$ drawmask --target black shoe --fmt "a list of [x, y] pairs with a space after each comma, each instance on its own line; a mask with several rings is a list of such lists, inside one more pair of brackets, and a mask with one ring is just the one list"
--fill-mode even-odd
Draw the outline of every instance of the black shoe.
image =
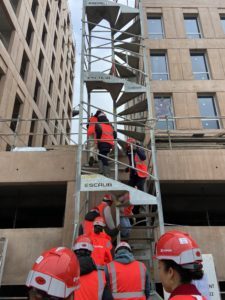
[[89, 159], [89, 165], [91, 168], [94, 164], [94, 157], [91, 156]]

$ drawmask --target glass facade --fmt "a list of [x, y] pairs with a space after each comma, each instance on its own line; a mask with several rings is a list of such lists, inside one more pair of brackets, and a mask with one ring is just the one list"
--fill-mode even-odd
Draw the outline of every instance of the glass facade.
[[200, 39], [202, 37], [200, 29], [198, 17], [196, 16], [184, 16], [184, 21], [186, 33], [187, 37], [191, 39]]
[[167, 62], [167, 58], [165, 53], [153, 53], [155, 54], [151, 54], [151, 65], [152, 79], [155, 80], [168, 80], [169, 78]]
[[197, 80], [209, 80], [210, 78], [208, 69], [206, 59], [205, 53], [200, 53], [196, 52], [198, 53], [191, 53], [192, 69], [194, 77]]
[[[201, 116], [206, 118], [202, 119], [202, 127], [205, 129], [219, 129], [220, 127], [219, 121], [216, 117], [217, 117], [217, 112], [214, 97], [212, 96], [199, 96], [198, 98], [200, 113]], [[206, 117], [210, 117], [210, 119], [206, 119], [208, 118]]]
[[156, 96], [155, 98], [154, 96], [155, 113], [155, 117], [161, 120], [157, 121], [156, 128], [157, 129], [165, 130], [170, 129], [174, 129], [174, 120], [167, 120], [166, 117], [174, 117], [173, 110], [172, 100], [170, 96]]
[[147, 20], [148, 30], [148, 35], [150, 39], [163, 39], [164, 37], [164, 33], [162, 17], [160, 16], [148, 16]]

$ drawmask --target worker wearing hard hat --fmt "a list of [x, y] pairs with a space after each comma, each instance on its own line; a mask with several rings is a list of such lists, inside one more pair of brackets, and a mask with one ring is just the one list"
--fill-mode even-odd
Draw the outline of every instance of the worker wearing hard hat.
[[96, 217], [100, 216], [99, 211], [100, 210], [96, 207], [95, 207], [92, 209], [87, 213], [86, 214], [83, 222], [80, 224], [79, 229], [79, 235], [83, 235], [84, 234], [89, 235], [92, 231], [93, 233], [94, 227], [93, 223]]
[[112, 257], [111, 253], [112, 247], [111, 239], [104, 231], [104, 229], [106, 225], [103, 218], [101, 217], [97, 217], [94, 222], [94, 232], [92, 232], [89, 236], [93, 245], [93, 248], [92, 257], [98, 267], [102, 267], [103, 266], [111, 261], [112, 261]]
[[105, 274], [103, 270], [98, 270], [91, 256], [93, 249], [93, 245], [89, 237], [85, 235], [80, 235], [76, 240], [73, 246], [73, 249], [79, 261], [80, 265], [80, 288], [74, 292], [75, 300], [112, 300], [112, 294], [109, 287], [106, 284]]
[[110, 177], [110, 168], [108, 163], [108, 159], [107, 157], [110, 152], [114, 147], [114, 140], [116, 139], [117, 135], [112, 125], [109, 121], [105, 114], [102, 111], [98, 116], [98, 123], [95, 124], [95, 134], [96, 136], [99, 153], [100, 155], [98, 156], [99, 162], [99, 172], [103, 174], [105, 176]]
[[161, 280], [163, 286], [166, 292], [171, 293], [169, 300], [207, 300], [201, 294], [198, 290], [195, 285], [191, 284], [191, 280], [199, 280], [203, 278], [202, 259], [201, 252], [196, 242], [186, 233], [176, 230], [172, 230], [162, 235], [159, 239], [156, 245], [156, 249], [155, 258], [158, 259], [159, 276]]
[[129, 161], [129, 165], [137, 169], [129, 168], [125, 170], [130, 172], [130, 178], [128, 184], [129, 185], [133, 187], [135, 187], [135, 186], [140, 190], [144, 191], [144, 189], [145, 181], [148, 176], [147, 172], [146, 157], [144, 150], [139, 147], [140, 145], [136, 140], [132, 138], [128, 138], [127, 140], [126, 149], [126, 153], [128, 157]]
[[111, 194], [106, 194], [104, 195], [103, 196], [102, 201], [97, 207], [98, 210], [101, 217], [103, 218], [106, 225], [105, 232], [112, 237], [114, 237], [118, 234], [120, 226], [116, 227], [112, 216], [111, 207], [113, 203], [113, 198]]
[[91, 116], [88, 121], [87, 128], [87, 135], [89, 139], [88, 144], [89, 152], [90, 150], [89, 157], [89, 166], [91, 166], [92, 167], [94, 163], [97, 163], [97, 156], [96, 151], [97, 153], [97, 147], [95, 131], [95, 123], [98, 122], [97, 114], [98, 110], [95, 115], [91, 115]]
[[145, 265], [141, 262], [135, 260], [130, 246], [127, 242], [122, 242], [118, 244], [115, 250], [115, 259], [105, 267], [107, 281], [109, 282], [112, 292], [114, 300], [115, 299], [125, 300], [129, 299], [142, 300], [150, 299], [150, 285], [149, 276], [146, 269]]
[[64, 247], [58, 247], [45, 252], [40, 256], [37, 259], [30, 272], [29, 272], [26, 284], [30, 289], [29, 292], [29, 300], [63, 299], [72, 300], [77, 298], [73, 298], [74, 291], [79, 288], [79, 278], [80, 272], [79, 263], [75, 254], [71, 250]]

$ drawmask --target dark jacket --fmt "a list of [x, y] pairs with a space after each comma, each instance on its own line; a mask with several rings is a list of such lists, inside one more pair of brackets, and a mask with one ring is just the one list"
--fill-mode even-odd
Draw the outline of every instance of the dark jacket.
[[[121, 249], [117, 251], [115, 255], [114, 261], [124, 264], [128, 264], [134, 261], [135, 259], [132, 253], [128, 250], [124, 249]], [[150, 282], [149, 275], [146, 269], [146, 275], [145, 290], [145, 294], [146, 298], [150, 297]], [[109, 276], [108, 269], [106, 266], [105, 271], [106, 275], [106, 279], [109, 285], [110, 285], [110, 281]]]
[[[144, 150], [138, 147], [135, 149], [133, 149], [133, 157], [134, 167], [136, 167], [135, 161], [134, 158], [135, 154], [137, 154], [141, 161], [142, 159], [142, 161], [146, 160], [146, 155]], [[126, 153], [128, 157], [129, 161], [129, 165], [132, 166], [132, 153], [130, 149], [126, 152]], [[135, 170], [131, 168], [130, 169], [130, 177], [134, 176], [138, 175], [137, 174], [136, 170]]]
[[[79, 260], [80, 268], [80, 276], [88, 274], [95, 270], [97, 270], [97, 268], [93, 260], [90, 256], [77, 256], [78, 260]], [[113, 300], [112, 294], [110, 288], [108, 284], [105, 285], [107, 286], [105, 286], [102, 298], [102, 300]]]

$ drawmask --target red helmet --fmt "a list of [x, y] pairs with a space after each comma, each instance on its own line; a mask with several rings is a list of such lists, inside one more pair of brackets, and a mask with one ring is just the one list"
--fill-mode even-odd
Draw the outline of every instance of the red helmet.
[[111, 194], [105, 194], [103, 197], [103, 201], [108, 201], [113, 202], [113, 199]]
[[156, 253], [155, 258], [159, 259], [172, 260], [180, 265], [198, 263], [202, 261], [201, 251], [200, 251], [199, 247], [195, 241], [186, 233], [181, 231], [173, 230], [162, 235], [159, 239], [156, 245]]
[[79, 263], [75, 254], [70, 249], [63, 247], [59, 247], [48, 250], [38, 257], [30, 272], [29, 272], [26, 284], [29, 287], [34, 287], [40, 290], [45, 292], [49, 295], [57, 297], [66, 298], [79, 288], [79, 278], [80, 272]]
[[96, 217], [93, 223], [94, 226], [97, 225], [104, 227], [106, 226], [105, 221], [102, 217]]
[[115, 249], [115, 254], [120, 248], [124, 247], [127, 248], [131, 253], [132, 251], [130, 245], [126, 242], [123, 241], [121, 242], [117, 245]]
[[91, 239], [86, 235], [81, 235], [80, 237], [79, 235], [77, 239], [76, 239], [72, 248], [74, 251], [82, 249], [84, 249], [88, 250], [92, 252], [93, 250], [93, 245]]

